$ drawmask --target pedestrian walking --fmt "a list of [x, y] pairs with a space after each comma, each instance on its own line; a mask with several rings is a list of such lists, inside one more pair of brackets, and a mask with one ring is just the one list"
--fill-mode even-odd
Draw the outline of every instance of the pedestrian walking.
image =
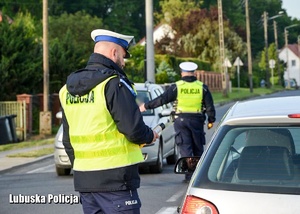
[[[171, 102], [176, 102], [175, 113], [176, 115], [174, 123], [175, 133], [176, 131], [175, 141], [178, 146], [181, 157], [201, 156], [203, 152], [205, 143], [205, 138], [204, 125], [207, 117], [209, 130], [215, 121], [215, 109], [213, 99], [207, 85], [204, 84], [195, 77], [194, 72], [198, 67], [196, 63], [190, 62], [184, 62], [179, 65], [181, 72], [181, 80], [178, 81], [170, 86], [162, 95], [151, 101], [140, 105], [140, 110], [142, 112], [148, 109], [153, 109]], [[188, 182], [190, 180], [191, 174], [187, 174], [184, 181]]]
[[94, 50], [89, 59], [86, 67], [70, 74], [67, 79], [66, 83], [59, 92], [59, 96], [62, 107], [63, 139], [63, 143], [72, 165], [75, 191], [79, 191], [84, 213], [89, 214], [95, 213], [108, 214], [120, 213], [125, 214], [140, 214], [141, 202], [137, 190], [140, 186], [140, 177], [138, 171], [138, 164], [144, 160], [140, 148], [141, 144], [152, 144], [159, 136], [145, 124], [135, 99], [136, 95], [133, 84], [127, 77], [123, 69], [125, 65], [124, 58], [130, 57], [128, 49], [134, 37], [102, 29], [98, 29], [91, 32], [91, 37], [95, 43]]

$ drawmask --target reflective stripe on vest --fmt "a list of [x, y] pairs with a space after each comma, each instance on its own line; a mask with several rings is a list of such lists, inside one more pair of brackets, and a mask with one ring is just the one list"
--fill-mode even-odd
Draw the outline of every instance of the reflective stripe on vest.
[[177, 107], [176, 112], [179, 113], [200, 113], [202, 112], [202, 108], [203, 88], [203, 83], [199, 81], [190, 82], [186, 82], [186, 81], [181, 80], [176, 82], [177, 88]]
[[109, 78], [91, 90], [88, 95], [85, 95], [81, 97], [75, 97], [70, 94], [65, 86], [61, 89], [59, 95], [62, 106], [69, 125], [69, 131], [70, 141], [73, 148], [75, 157], [73, 169], [79, 171], [83, 171], [102, 170], [116, 168], [131, 165], [144, 161], [139, 145], [129, 142], [123, 134], [119, 132], [107, 108], [104, 90], [107, 82], [116, 76]]

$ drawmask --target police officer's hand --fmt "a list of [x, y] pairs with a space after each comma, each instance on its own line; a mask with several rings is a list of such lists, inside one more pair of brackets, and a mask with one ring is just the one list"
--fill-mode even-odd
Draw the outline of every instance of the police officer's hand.
[[153, 132], [153, 137], [154, 135], [152, 142], [150, 143], [154, 143], [159, 137], [159, 134], [154, 131]]
[[142, 103], [139, 107], [141, 113], [142, 112], [146, 111], [145, 104], [146, 103]]
[[207, 126], [208, 129], [211, 129], [213, 127], [213, 123], [208, 123]]

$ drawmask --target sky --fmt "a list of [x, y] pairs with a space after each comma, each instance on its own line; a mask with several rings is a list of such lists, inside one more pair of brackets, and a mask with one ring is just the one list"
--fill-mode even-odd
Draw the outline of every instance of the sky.
[[300, 20], [300, 0], [282, 0], [282, 8], [286, 9], [287, 13], [287, 15], [293, 18], [296, 18]]

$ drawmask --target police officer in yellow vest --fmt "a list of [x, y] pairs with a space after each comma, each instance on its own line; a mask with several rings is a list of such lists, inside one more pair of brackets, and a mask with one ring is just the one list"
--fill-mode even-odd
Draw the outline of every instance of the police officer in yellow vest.
[[140, 185], [140, 179], [138, 171], [138, 164], [144, 160], [141, 152], [140, 145], [153, 143], [159, 136], [145, 125], [138, 106], [135, 100], [136, 93], [132, 84], [122, 69], [125, 65], [124, 58], [129, 58], [128, 48], [134, 37], [120, 34], [108, 30], [98, 29], [91, 32], [91, 36], [95, 43], [94, 49], [85, 68], [72, 73], [68, 77], [66, 83], [59, 92], [59, 96], [63, 112], [63, 144], [72, 164], [75, 191], [79, 191], [84, 213], [97, 213], [112, 214], [116, 213], [133, 214], [139, 214], [141, 205], [137, 190]]
[[[141, 113], [147, 109], [152, 109], [163, 105], [167, 103], [176, 101], [177, 104], [176, 109], [176, 118], [174, 124], [176, 134], [175, 139], [176, 143], [179, 147], [180, 154], [182, 157], [187, 156], [201, 156], [203, 152], [205, 143], [205, 139], [204, 124], [206, 120], [206, 114], [208, 118], [208, 128], [212, 127], [215, 120], [215, 109], [212, 96], [207, 86], [195, 78], [194, 71], [199, 67], [194, 62], [184, 62], [179, 65], [181, 72], [182, 79], [173, 84], [159, 97], [147, 103], [140, 105]], [[187, 175], [185, 182], [190, 179], [191, 175]]]

